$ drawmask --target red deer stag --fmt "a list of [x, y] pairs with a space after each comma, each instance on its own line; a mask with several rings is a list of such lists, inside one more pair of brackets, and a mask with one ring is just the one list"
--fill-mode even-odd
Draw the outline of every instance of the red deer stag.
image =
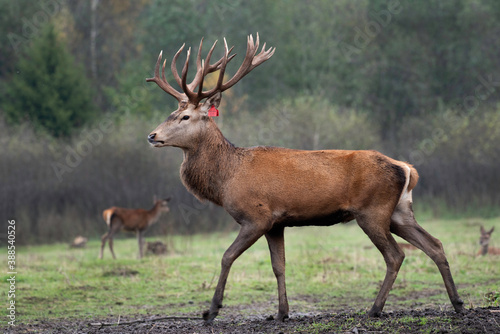
[[493, 255], [500, 255], [500, 248], [490, 247], [489, 244], [492, 232], [493, 234], [494, 228], [493, 226], [490, 230], [490, 231], [486, 232], [483, 226], [482, 227], [481, 225], [480, 230], [481, 235], [479, 241], [481, 248], [477, 254], [479, 257], [479, 255], [483, 255], [483, 256], [488, 254]]
[[168, 202], [171, 198], [157, 200], [155, 195], [153, 208], [149, 210], [141, 209], [132, 209], [113, 207], [107, 209], [103, 211], [103, 217], [108, 227], [108, 232], [103, 235], [101, 239], [101, 248], [99, 258], [103, 259], [103, 253], [106, 242], [108, 240], [110, 250], [114, 260], [116, 257], [113, 248], [113, 236], [121, 229], [128, 231], [136, 232], [139, 246], [139, 253], [138, 257], [142, 259], [143, 253], [143, 235], [147, 228], [158, 221], [162, 212], [169, 212]]
[[[241, 226], [238, 236], [223, 255], [219, 279], [209, 310], [204, 313], [204, 318], [208, 324], [216, 317], [221, 307], [227, 278], [233, 262], [262, 236], [266, 237], [270, 251], [272, 267], [277, 280], [279, 303], [277, 319], [283, 321], [289, 312], [285, 283], [284, 227], [293, 226], [327, 226], [356, 219], [358, 224], [382, 254], [387, 266], [384, 282], [369, 313], [370, 317], [380, 315], [405, 255], [391, 234], [396, 234], [422, 250], [436, 263], [456, 312], [463, 312], [463, 301], [459, 298], [441, 242], [417, 224], [412, 211], [412, 191], [418, 180], [417, 171], [408, 163], [397, 161], [375, 151], [357, 151], [335, 150], [306, 151], [274, 147], [239, 148], [226, 139], [208, 113], [210, 109], [217, 108], [221, 100], [221, 93], [233, 86], [253, 69], [267, 60], [274, 54], [275, 48], [265, 49], [265, 44], [258, 55], [259, 35], [255, 44], [251, 34], [247, 40], [247, 51], [241, 66], [230, 80], [223, 82], [226, 65], [233, 57], [224, 38], [225, 52], [221, 59], [211, 65], [210, 60], [216, 41], [210, 49], [205, 60], [201, 60], [202, 39], [196, 61], [197, 69], [193, 81], [187, 84], [187, 77], [190, 48], [180, 77], [175, 64], [184, 44], [174, 56], [171, 65], [172, 76], [184, 92], [179, 92], [168, 83], [165, 76], [165, 59], [160, 76], [162, 53], [158, 56], [154, 77], [145, 80], [154, 83], [178, 100], [178, 108], [147, 137], [153, 147], [173, 146], [183, 149], [184, 157], [180, 170], [181, 179], [186, 188], [201, 201], [208, 200], [223, 207]], [[220, 70], [216, 87], [203, 91], [203, 81], [206, 74]]]

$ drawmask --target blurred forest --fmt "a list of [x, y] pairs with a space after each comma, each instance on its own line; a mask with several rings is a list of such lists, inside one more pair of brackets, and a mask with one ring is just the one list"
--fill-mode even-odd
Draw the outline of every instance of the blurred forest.
[[[225, 94], [217, 121], [224, 135], [237, 146], [269, 145], [305, 149], [376, 149], [392, 157], [415, 164], [422, 178], [414, 193], [415, 210], [443, 217], [500, 215], [500, 93], [500, 2], [496, 0], [335, 0], [217, 0], [0, 0], [0, 205], [3, 227], [9, 219], [17, 219], [17, 243], [66, 241], [80, 234], [96, 238], [107, 229], [100, 213], [109, 206], [150, 208], [154, 196], [173, 196], [171, 211], [149, 233], [199, 233], [236, 228], [230, 217], [213, 204], [200, 203], [183, 188], [178, 175], [183, 152], [175, 148], [152, 149], [146, 141], [147, 134], [175, 110], [177, 101], [144, 79], [151, 76], [160, 49], [169, 61], [183, 43], [196, 49], [202, 36], [205, 42], [204, 56], [213, 42], [219, 40], [213, 59], [222, 55], [224, 36], [238, 55], [226, 72], [233, 75], [245, 54], [246, 36], [258, 32], [262, 41], [277, 48], [275, 55]], [[178, 62], [184, 63], [185, 52]]]

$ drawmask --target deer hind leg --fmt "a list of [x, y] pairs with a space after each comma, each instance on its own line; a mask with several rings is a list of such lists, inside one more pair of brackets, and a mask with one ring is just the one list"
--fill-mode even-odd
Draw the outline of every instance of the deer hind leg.
[[102, 259], [103, 257], [103, 252], [105, 247], [106, 241], [108, 241], [109, 247], [114, 260], [115, 258], [116, 260], [115, 252], [114, 254], [113, 247], [113, 235], [117, 232], [112, 229], [111, 227], [111, 229], [101, 237], [101, 246], [99, 258]]
[[109, 244], [110, 251], [112, 255], [113, 259], [117, 259], [116, 258], [113, 248], [113, 241], [112, 237], [111, 237], [108, 242]]
[[249, 222], [244, 222], [241, 227], [238, 236], [224, 254], [221, 263], [221, 271], [216, 289], [209, 310], [203, 313], [203, 317], [206, 323], [209, 325], [218, 314], [218, 310], [222, 307], [223, 296], [225, 287], [230, 269], [233, 263], [240, 255], [257, 241], [266, 231]]
[[114, 260], [116, 257], [113, 248], [113, 238], [115, 234], [119, 231], [122, 225], [118, 218], [116, 218], [112, 220], [110, 225], [111, 225], [108, 232], [102, 236], [101, 241], [102, 239], [100, 257], [102, 260], [103, 248], [104, 250], [106, 240], [108, 240], [110, 251]]
[[374, 317], [380, 316], [390, 291], [396, 278], [405, 256], [404, 254], [391, 234], [389, 228], [390, 223], [389, 218], [364, 216], [365, 217], [356, 217], [358, 224], [368, 236], [376, 247], [382, 254], [386, 263], [386, 274], [381, 288], [375, 300], [374, 304], [369, 312], [369, 316]]
[[280, 227], [272, 230], [265, 234], [268, 244], [270, 252], [273, 271], [276, 277], [278, 286], [279, 308], [277, 318], [278, 321], [283, 321], [289, 317], [289, 307], [286, 293], [285, 274], [285, 259], [284, 236], [284, 228]]
[[442, 244], [439, 240], [431, 235], [420, 226], [415, 219], [410, 201], [406, 201], [398, 204], [391, 218], [391, 232], [399, 236], [421, 250], [433, 260], [437, 266], [443, 279], [449, 298], [457, 313], [464, 313], [463, 302], [459, 297]]

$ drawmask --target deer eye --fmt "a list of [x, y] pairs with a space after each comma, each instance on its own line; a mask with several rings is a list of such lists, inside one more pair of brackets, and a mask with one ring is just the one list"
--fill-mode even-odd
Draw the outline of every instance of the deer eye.
[[191, 117], [188, 115], [186, 115], [182, 117], [182, 120], [187, 120]]

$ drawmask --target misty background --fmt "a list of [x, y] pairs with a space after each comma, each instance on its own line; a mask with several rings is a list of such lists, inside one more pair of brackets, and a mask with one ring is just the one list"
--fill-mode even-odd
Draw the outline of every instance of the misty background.
[[[212, 59], [222, 57], [224, 36], [237, 54], [225, 73], [232, 77], [244, 58], [247, 35], [259, 33], [261, 44], [276, 47], [276, 54], [224, 94], [217, 122], [225, 136], [237, 146], [271, 145], [302, 149], [374, 149], [392, 157], [413, 163], [421, 176], [413, 195], [417, 217], [490, 217], [500, 215], [500, 107], [500, 1], [492, 0], [399, 1], [395, 0], [257, 0], [253, 1], [161, 0], [0, 0], [0, 203], [3, 231], [8, 219], [16, 219], [18, 243], [68, 241], [78, 235], [98, 237], [107, 229], [100, 213], [108, 207], [152, 208], [153, 196], [172, 196], [171, 209], [147, 235], [177, 233], [203, 233], [238, 228], [224, 210], [208, 203], [200, 203], [186, 191], [178, 176], [183, 151], [173, 148], [154, 149], [146, 142], [147, 135], [177, 107], [177, 101], [144, 78], [151, 77], [160, 49], [168, 64], [182, 43], [196, 51], [204, 36], [204, 58], [214, 40], [219, 40]], [[184, 51], [178, 61], [179, 72], [186, 56]], [[166, 71], [168, 81], [174, 83], [170, 70]]]

